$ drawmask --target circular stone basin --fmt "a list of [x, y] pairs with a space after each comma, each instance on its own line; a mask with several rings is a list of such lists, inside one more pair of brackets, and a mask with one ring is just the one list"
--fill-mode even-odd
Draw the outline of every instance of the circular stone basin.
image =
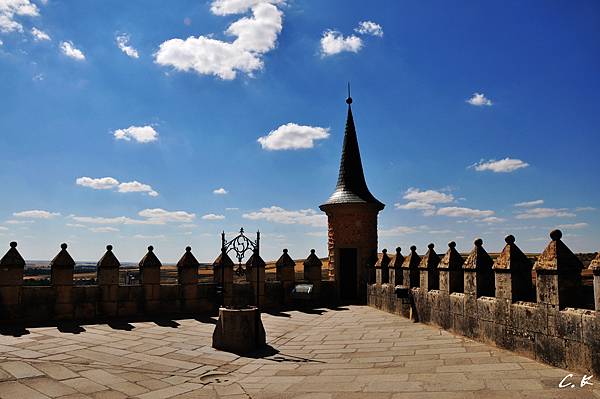
[[220, 307], [219, 312], [219, 318], [213, 334], [213, 348], [229, 352], [238, 353], [247, 353], [255, 351], [261, 347], [266, 345], [266, 337], [259, 310], [255, 307], [239, 308], [240, 309]]

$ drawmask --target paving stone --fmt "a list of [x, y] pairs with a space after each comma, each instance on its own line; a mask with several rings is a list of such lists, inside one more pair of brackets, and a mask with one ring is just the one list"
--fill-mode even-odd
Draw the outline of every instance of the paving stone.
[[5, 399], [46, 399], [50, 397], [45, 395], [25, 385], [15, 381], [9, 381], [0, 383], [0, 398]]
[[23, 378], [35, 377], [44, 375], [43, 373], [35, 368], [31, 365], [23, 361], [8, 361], [6, 362], [1, 362], [0, 365], [4, 370], [13, 376], [18, 379]]
[[53, 398], [76, 393], [74, 389], [68, 386], [50, 378], [44, 377], [38, 377], [40, 378], [25, 379], [20, 382], [42, 393], [43, 394]]

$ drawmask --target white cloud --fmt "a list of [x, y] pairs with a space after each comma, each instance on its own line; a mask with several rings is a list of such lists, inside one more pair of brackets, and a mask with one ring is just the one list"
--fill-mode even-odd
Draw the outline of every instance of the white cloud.
[[556, 217], [572, 217], [577, 216], [565, 208], [531, 208], [524, 211], [516, 215], [516, 219], [534, 219]]
[[8, 228], [4, 226], [0, 226], [0, 231], [6, 231], [10, 230]]
[[149, 235], [137, 234], [133, 236], [133, 238], [140, 239], [157, 239], [162, 240], [160, 239], [164, 239], [167, 237], [163, 234], [155, 235]]
[[530, 207], [544, 204], [544, 200], [540, 199], [538, 200], [529, 201], [516, 203], [513, 205], [516, 207]]
[[24, 27], [14, 19], [17, 16], [25, 16], [32, 17], [39, 16], [39, 10], [37, 6], [29, 0], [0, 0], [0, 32], [6, 33], [15, 31], [22, 32]]
[[344, 52], [352, 52], [357, 53], [363, 46], [362, 39], [357, 36], [353, 35], [345, 37], [340, 32], [333, 30], [328, 30], [324, 32], [320, 42], [322, 56], [329, 56]]
[[326, 237], [328, 236], [328, 232], [325, 230], [321, 231], [316, 231], [304, 233], [308, 236], [315, 237]]
[[96, 178], [84, 177], [80, 177], [76, 179], [76, 184], [82, 186], [91, 188], [97, 190], [103, 190], [110, 189], [114, 188], [119, 185], [119, 182], [115, 179], [111, 177]]
[[244, 13], [251, 9], [252, 17], [244, 17], [232, 23], [224, 33], [235, 38], [234, 42], [226, 42], [212, 38], [211, 35], [195, 37], [191, 36], [184, 40], [180, 39], [173, 39], [163, 42], [155, 54], [155, 62], [160, 65], [170, 66], [179, 71], [194, 71], [199, 74], [214, 75], [225, 80], [233, 80], [239, 71], [251, 76], [253, 72], [263, 68], [263, 55], [275, 48], [278, 36], [282, 29], [282, 12], [274, 5], [280, 1], [216, 0], [211, 5], [211, 11], [217, 15], [224, 15]]
[[494, 211], [488, 210], [482, 210], [463, 207], [444, 207], [438, 209], [436, 213], [438, 215], [453, 217], [481, 218], [485, 218], [493, 216]]
[[485, 97], [486, 96], [482, 93], [476, 93], [478, 92], [474, 93], [472, 97], [465, 101], [468, 103], [474, 106], [492, 106], [493, 104], [491, 100]]
[[117, 180], [111, 177], [96, 178], [84, 177], [76, 178], [76, 184], [98, 190], [104, 190], [113, 189], [118, 187], [118, 192], [124, 193], [139, 192], [146, 193], [150, 196], [154, 197], [159, 195], [150, 185], [138, 182], [139, 181], [125, 182], [121, 183]]
[[224, 188], [223, 187], [213, 190], [213, 194], [219, 195], [223, 195], [228, 194], [228, 191]]
[[137, 50], [129, 44], [129, 42], [130, 38], [128, 34], [121, 34], [116, 36], [116, 42], [119, 49], [128, 56], [132, 58], [139, 58], [139, 54]]
[[491, 171], [497, 173], [507, 173], [512, 172], [519, 169], [525, 168], [529, 166], [529, 164], [521, 160], [517, 159], [512, 159], [507, 157], [507, 158], [498, 161], [491, 159], [493, 160], [486, 161], [482, 160], [478, 163], [469, 166], [469, 168], [473, 168], [477, 171]]
[[227, 211], [237, 211], [241, 208], [235, 207], [228, 207], [224, 209]]
[[201, 217], [204, 220], [208, 220], [212, 221], [217, 220], [221, 220], [225, 219], [225, 217], [224, 215], [220, 215], [211, 213], [210, 214], [206, 214]]
[[259, 137], [258, 141], [263, 149], [270, 150], [279, 150], [304, 149], [313, 148], [315, 140], [322, 140], [329, 137], [329, 128], [316, 127], [310, 126], [300, 125], [293, 123], [289, 123], [280, 126], [276, 129], [271, 131], [265, 136]]
[[96, 217], [71, 215], [70, 218], [77, 222], [86, 224], [109, 225], [163, 225], [170, 222], [189, 223], [195, 219], [196, 214], [183, 211], [168, 211], [158, 208], [153, 209], [146, 209], [137, 213], [144, 219], [134, 219], [126, 216], [112, 217]]
[[486, 217], [480, 220], [483, 222], [491, 224], [492, 223], [501, 223], [506, 221], [506, 219], [494, 216], [489, 216], [491, 217]]
[[34, 38], [35, 41], [47, 41], [51, 40], [50, 36], [45, 32], [35, 27], [31, 28], [31, 33]]
[[67, 228], [68, 227], [75, 228], [85, 228], [86, 226], [82, 224], [74, 223], [66, 223]]
[[579, 222], [581, 223], [565, 224], [561, 224], [557, 226], [556, 227], [560, 229], [581, 229], [585, 228], [589, 226], [589, 224], [584, 222]]
[[398, 203], [394, 204], [396, 209], [411, 210], [424, 210], [426, 215], [432, 215], [435, 208], [433, 204], [437, 204], [454, 202], [455, 200], [454, 196], [449, 193], [445, 193], [434, 190], [419, 190], [421, 189], [411, 187], [404, 194], [403, 198], [410, 201], [404, 204]]
[[94, 233], [104, 233], [117, 232], [121, 231], [117, 228], [116, 228], [108, 226], [104, 227], [95, 227], [89, 228], [89, 232], [90, 231]]
[[76, 60], [81, 61], [85, 60], [85, 56], [81, 50], [75, 47], [72, 41], [63, 41], [60, 45], [61, 50], [66, 56]]
[[139, 212], [138, 215], [145, 218], [149, 220], [159, 221], [163, 223], [170, 222], [190, 222], [194, 220], [196, 215], [194, 213], [190, 213], [183, 211], [168, 211], [158, 208], [153, 209], [146, 209]]
[[50, 219], [60, 215], [60, 213], [54, 212], [50, 212], [43, 210], [27, 210], [29, 211], [25, 211], [17, 212], [13, 213], [13, 216], [18, 217], [38, 219]]
[[575, 212], [593, 211], [594, 211], [597, 209], [593, 207], [588, 206], [586, 207], [579, 207], [575, 208]]
[[265, 220], [276, 223], [285, 224], [298, 224], [315, 226], [320, 227], [327, 225], [327, 219], [326, 215], [318, 213], [312, 209], [289, 210], [276, 206], [272, 206], [268, 208], [262, 208], [258, 211], [243, 214], [241, 217], [252, 220]]
[[383, 31], [382, 26], [372, 21], [360, 21], [358, 27], [354, 29], [357, 33], [361, 34], [374, 35], [372, 36], [382, 37], [383, 35]]
[[211, 4], [211, 11], [213, 14], [222, 16], [227, 15], [244, 13], [249, 9], [261, 3], [267, 3], [275, 5], [284, 3], [284, 0], [214, 0]]
[[116, 140], [120, 140], [131, 141], [132, 139], [140, 143], [147, 143], [159, 140], [158, 139], [158, 132], [151, 126], [148, 125], [144, 126], [131, 126], [127, 128], [123, 129], [118, 129], [113, 132], [113, 136], [114, 136]]
[[131, 182], [126, 182], [120, 183], [118, 187], [118, 191], [122, 193], [137, 192], [142, 192], [146, 193], [150, 196], [155, 197], [159, 195], [150, 185], [144, 184], [137, 181], [133, 181]]

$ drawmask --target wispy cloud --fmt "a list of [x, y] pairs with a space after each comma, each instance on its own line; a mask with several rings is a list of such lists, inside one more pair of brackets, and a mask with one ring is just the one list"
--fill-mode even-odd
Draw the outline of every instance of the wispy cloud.
[[313, 148], [316, 140], [322, 140], [329, 137], [329, 128], [316, 127], [312, 126], [300, 125], [293, 123], [289, 123], [280, 126], [276, 129], [271, 131], [265, 136], [259, 137], [257, 140], [263, 149], [268, 150], [287, 150], [306, 149]]
[[353, 30], [360, 34], [371, 35], [379, 37], [383, 37], [383, 28], [378, 24], [372, 21], [360, 21], [358, 27]]
[[532, 208], [524, 210], [516, 215], [516, 219], [535, 219], [557, 217], [573, 217], [577, 215], [570, 211], [566, 208]]
[[84, 216], [70, 215], [69, 218], [79, 223], [85, 224], [104, 225], [163, 225], [167, 223], [189, 223], [193, 221], [196, 216], [194, 213], [190, 213], [183, 211], [169, 211], [159, 208], [155, 208], [151, 209], [145, 209], [137, 213], [143, 219], [134, 219], [126, 216], [110, 217]]
[[424, 190], [410, 187], [403, 196], [408, 202], [403, 204], [399, 203], [394, 204], [396, 209], [411, 210], [423, 210], [426, 215], [432, 215], [436, 207], [435, 204], [441, 204], [454, 202], [455, 200], [454, 196], [450, 193], [446, 193], [434, 190]]
[[523, 202], [515, 203], [514, 206], [517, 207], [531, 207], [540, 205], [544, 204], [544, 200], [542, 199], [538, 199], [540, 200], [535, 200]]
[[213, 190], [213, 194], [220, 195], [224, 195], [228, 194], [228, 191], [224, 188], [223, 187]]
[[222, 220], [226, 218], [224, 217], [226, 216], [217, 214], [211, 213], [210, 214], [206, 214], [201, 217], [204, 220], [214, 221], [217, 220]]
[[522, 160], [509, 158], [508, 157], [501, 160], [491, 160], [487, 161], [483, 160], [468, 167], [473, 168], [477, 171], [491, 171], [497, 173], [507, 173], [515, 171], [519, 169], [525, 168], [530, 165]]
[[272, 206], [267, 208], [261, 208], [259, 211], [246, 213], [241, 216], [244, 218], [254, 220], [265, 220], [271, 222], [283, 224], [298, 224], [315, 226], [319, 227], [327, 225], [327, 219], [326, 215], [319, 213], [312, 209], [289, 210], [276, 206]]
[[35, 41], [50, 41], [51, 39], [49, 35], [45, 32], [35, 27], [31, 28], [31, 33]]
[[119, 49], [124, 53], [131, 58], [135, 58], [135, 59], [139, 58], [139, 54], [137, 50], [132, 46], [129, 43], [130, 38], [128, 34], [118, 34], [116, 37], [116, 42]]
[[55, 212], [51, 212], [44, 210], [29, 210], [25, 211], [17, 212], [13, 213], [13, 216], [18, 217], [36, 219], [50, 219], [60, 215], [60, 213]]
[[464, 207], [444, 207], [437, 210], [436, 215], [448, 216], [449, 217], [456, 217], [479, 218], [488, 218], [494, 215], [495, 212], [491, 210], [482, 210]]
[[563, 224], [557, 225], [556, 227], [560, 229], [581, 229], [585, 228], [589, 226], [589, 224], [584, 222], [579, 222], [581, 223]]
[[472, 97], [465, 101], [471, 105], [480, 107], [483, 106], [492, 106], [493, 104], [491, 100], [486, 97], [483, 93], [479, 93], [475, 92], [476, 93], [473, 93]]
[[39, 16], [39, 9], [34, 3], [29, 0], [0, 0], [0, 31], [5, 33], [17, 31], [18, 32], [23, 32], [23, 28], [22, 24], [15, 20], [15, 17], [21, 17], [25, 16], [30, 17], [34, 17]]

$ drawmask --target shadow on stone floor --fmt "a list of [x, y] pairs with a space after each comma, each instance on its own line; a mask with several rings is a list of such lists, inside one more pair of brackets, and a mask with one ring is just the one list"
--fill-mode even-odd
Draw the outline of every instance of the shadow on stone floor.
[[15, 325], [12, 325], [8, 326], [0, 326], [0, 335], [6, 336], [21, 337], [21, 336], [30, 334], [29, 330], [22, 326]]
[[107, 323], [107, 325], [111, 328], [116, 330], [131, 331], [135, 328], [133, 325], [125, 321], [120, 321], [116, 320], [118, 321], [112, 321]]
[[57, 323], [57, 329], [62, 333], [80, 334], [81, 333], [87, 331], [82, 326], [77, 323], [71, 322], [59, 322], [61, 323]]
[[156, 320], [151, 320], [157, 325], [163, 327], [178, 328], [180, 325], [181, 324], [173, 320], [167, 319], [154, 319]]

